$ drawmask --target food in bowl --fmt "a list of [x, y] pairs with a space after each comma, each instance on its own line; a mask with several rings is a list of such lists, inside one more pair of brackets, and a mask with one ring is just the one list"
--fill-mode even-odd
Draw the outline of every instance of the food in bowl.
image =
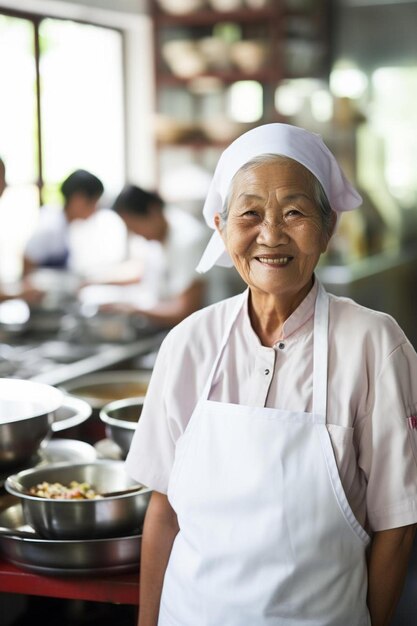
[[71, 481], [68, 486], [58, 482], [52, 483], [45, 481], [29, 488], [29, 494], [42, 498], [72, 500], [89, 500], [103, 498], [100, 494], [96, 492], [94, 488], [87, 482], [81, 483], [77, 481]]
[[[5, 484], [6, 490], [21, 501], [25, 522], [34, 528], [41, 537], [48, 539], [84, 539], [118, 537], [140, 533], [151, 492], [148, 488], [131, 491], [130, 488], [136, 486], [137, 482], [127, 474], [124, 461], [100, 460], [84, 463], [54, 463], [25, 470], [8, 477]], [[31, 488], [44, 482], [69, 485], [72, 480], [93, 486], [96, 493], [103, 494], [103, 498], [89, 499], [61, 499], [38, 497], [29, 493]], [[108, 496], [107, 493], [124, 491], [124, 494]]]

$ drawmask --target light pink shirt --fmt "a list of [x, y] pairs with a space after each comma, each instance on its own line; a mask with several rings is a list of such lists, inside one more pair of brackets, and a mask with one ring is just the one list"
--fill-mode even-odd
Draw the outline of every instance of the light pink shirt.
[[[417, 522], [417, 428], [417, 419], [412, 419], [417, 413], [417, 355], [396, 322], [388, 315], [367, 309], [348, 299], [330, 295], [329, 328], [328, 406], [327, 424], [342, 483], [351, 506], [359, 522], [371, 530], [383, 530]], [[162, 493], [166, 493], [174, 459], [176, 442], [183, 433], [200, 396], [219, 348], [225, 326], [236, 304], [236, 297], [215, 304], [192, 315], [170, 332], [160, 349], [143, 410], [126, 463], [129, 473], [142, 483]], [[285, 323], [281, 340], [273, 347], [262, 346], [251, 325], [246, 301], [235, 324], [213, 381], [209, 400], [308, 412], [312, 409], [313, 342], [313, 322], [317, 282], [305, 299]]]

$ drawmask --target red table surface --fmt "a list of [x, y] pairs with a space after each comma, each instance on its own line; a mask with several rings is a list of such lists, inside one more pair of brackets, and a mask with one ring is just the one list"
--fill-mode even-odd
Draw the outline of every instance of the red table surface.
[[58, 598], [137, 605], [139, 597], [139, 577], [137, 573], [102, 576], [52, 576], [36, 574], [22, 569], [0, 558], [0, 592], [17, 593], [30, 595], [45, 596]]

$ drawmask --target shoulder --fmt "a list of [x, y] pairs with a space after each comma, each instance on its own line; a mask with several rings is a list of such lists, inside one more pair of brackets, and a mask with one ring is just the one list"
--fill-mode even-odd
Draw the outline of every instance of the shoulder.
[[67, 226], [67, 222], [64, 210], [60, 207], [51, 205], [46, 205], [40, 208], [39, 217], [39, 228], [47, 230], [52, 230], [63, 229]]
[[235, 309], [244, 296], [242, 293], [237, 295], [215, 303], [201, 309], [192, 314], [181, 322], [169, 332], [164, 342], [171, 349], [175, 347], [176, 354], [183, 354], [186, 352], [195, 356], [206, 355], [213, 352], [219, 346], [228, 322], [229, 322]]
[[330, 306], [329, 322], [331, 334], [335, 341], [344, 339], [361, 346], [364, 350], [371, 348], [381, 354], [388, 355], [400, 346], [409, 343], [402, 329], [393, 317], [386, 313], [374, 310], [361, 305], [349, 298], [329, 294]]

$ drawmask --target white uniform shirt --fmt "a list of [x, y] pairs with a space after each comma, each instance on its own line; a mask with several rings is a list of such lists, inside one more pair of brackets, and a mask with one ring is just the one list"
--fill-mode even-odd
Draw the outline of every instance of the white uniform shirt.
[[164, 212], [168, 225], [168, 234], [163, 244], [153, 241], [147, 243], [144, 260], [145, 267], [143, 281], [154, 293], [156, 301], [167, 300], [180, 294], [191, 286], [194, 281], [204, 279], [195, 269], [207, 243], [210, 233], [207, 227], [190, 214], [175, 207], [167, 207]]
[[[328, 387], [328, 428], [341, 478], [349, 502], [359, 522], [370, 530], [383, 530], [417, 522], [417, 429], [417, 388], [417, 355], [397, 323], [388, 315], [367, 309], [348, 299], [330, 295]], [[218, 350], [225, 326], [237, 299], [231, 298], [199, 311], [188, 318], [170, 332], [160, 349], [143, 410], [126, 463], [129, 473], [142, 483], [162, 493], [166, 493], [174, 458], [176, 442], [184, 431], [203, 389]], [[313, 343], [313, 320], [317, 283], [284, 325], [282, 339], [273, 348], [262, 346], [251, 326], [246, 303], [241, 310], [214, 378], [209, 400], [310, 412], [312, 407]]]
[[26, 245], [24, 255], [31, 261], [37, 265], [56, 263], [66, 265], [69, 250], [68, 227], [68, 222], [64, 211], [61, 207], [49, 205], [41, 207], [39, 215], [39, 219], [35, 230]]

